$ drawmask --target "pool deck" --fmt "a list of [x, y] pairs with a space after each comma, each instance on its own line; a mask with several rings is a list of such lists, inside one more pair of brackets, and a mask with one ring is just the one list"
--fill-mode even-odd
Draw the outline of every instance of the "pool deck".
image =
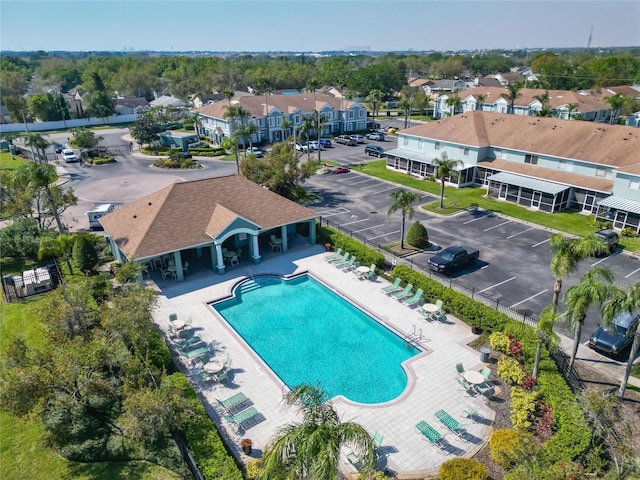
[[[265, 274], [289, 275], [308, 272], [378, 319], [401, 336], [414, 329], [423, 331], [421, 346], [426, 350], [404, 364], [410, 380], [401, 396], [388, 403], [373, 405], [356, 404], [341, 397], [334, 398], [333, 402], [343, 421], [354, 421], [362, 425], [372, 434], [377, 431], [383, 436], [379, 469], [386, 468], [401, 479], [435, 477], [441, 462], [461, 456], [471, 457], [485, 446], [492, 429], [494, 415], [490, 401], [472, 397], [461, 389], [456, 380], [456, 363], [462, 363], [468, 371], [483, 368], [479, 352], [468, 346], [476, 337], [464, 323], [448, 314], [446, 323], [427, 322], [412, 308], [404, 305], [381, 292], [381, 288], [389, 284], [385, 279], [359, 280], [350, 272], [343, 272], [324, 261], [324, 246], [311, 246], [269, 257], [260, 264], [248, 267], [254, 276]], [[204, 384], [192, 375], [193, 370], [181, 364], [181, 369], [191, 380], [211, 417], [221, 428], [221, 432], [230, 447], [243, 462], [260, 457], [268, 442], [281, 427], [296, 420], [296, 408], [283, 405], [283, 394], [286, 390], [281, 381], [208, 304], [213, 301], [229, 296], [234, 285], [249, 275], [247, 268], [239, 268], [221, 275], [213, 273], [186, 278], [185, 282], [162, 285], [153, 317], [159, 326], [167, 329], [169, 313], [176, 313], [181, 320], [191, 319], [194, 332], [207, 343], [219, 358], [232, 357], [231, 380], [227, 385]], [[262, 415], [260, 422], [239, 433], [221, 418], [216, 399], [225, 399], [241, 391], [247, 396]], [[444, 436], [449, 445], [445, 454], [422, 439], [414, 426], [424, 419]], [[433, 415], [442, 408], [467, 427], [466, 441], [449, 432]], [[252, 438], [253, 450], [251, 457], [244, 455], [239, 444], [243, 437]], [[475, 408], [480, 416], [477, 423], [463, 417], [462, 412], [467, 405]], [[355, 468], [343, 457], [344, 473], [350, 477], [357, 472]]]

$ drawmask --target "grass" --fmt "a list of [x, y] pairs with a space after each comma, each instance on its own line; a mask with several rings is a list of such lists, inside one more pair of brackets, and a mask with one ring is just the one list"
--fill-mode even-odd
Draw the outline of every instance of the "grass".
[[[151, 463], [142, 461], [83, 463], [68, 461], [43, 444], [44, 428], [37, 415], [19, 418], [3, 412], [0, 416], [0, 472], [3, 480], [25, 479], [38, 480], [60, 479], [101, 480], [120, 479], [171, 480], [180, 479], [178, 475], [171, 471]], [[39, 297], [34, 297], [23, 302], [11, 304], [0, 303], [0, 352], [4, 351], [9, 341], [19, 335], [23, 336], [28, 346], [37, 350], [43, 345], [44, 337], [37, 313]]]
[[16, 155], [15, 156], [8, 152], [0, 152], [0, 170], [12, 170], [18, 167], [18, 166], [26, 161], [25, 159]]
[[[440, 183], [421, 179], [387, 169], [385, 159], [366, 164], [350, 166], [358, 171], [408, 187], [433, 194], [437, 197], [437, 201], [421, 206], [424, 210], [439, 214], [451, 214], [467, 208], [477, 207], [493, 211], [493, 212], [551, 229], [579, 236], [586, 236], [599, 229], [592, 225], [593, 219], [592, 215], [585, 215], [575, 211], [567, 211], [551, 214], [538, 211], [534, 211], [512, 203], [499, 201], [486, 197], [486, 190], [480, 187], [470, 188], [461, 188], [445, 187], [445, 196], [444, 209], [439, 209]], [[640, 252], [640, 237], [620, 237], [620, 246], [631, 252]]]

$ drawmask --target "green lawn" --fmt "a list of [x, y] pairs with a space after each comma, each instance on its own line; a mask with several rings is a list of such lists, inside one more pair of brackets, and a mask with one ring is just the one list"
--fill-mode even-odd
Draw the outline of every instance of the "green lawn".
[[[60, 456], [43, 444], [44, 428], [37, 416], [18, 418], [5, 413], [0, 413], [0, 475], [3, 480], [24, 479], [36, 480], [67, 479], [108, 480], [113, 479], [173, 480], [181, 478], [172, 471], [148, 462], [102, 462], [89, 464], [69, 461]], [[12, 304], [0, 303], [0, 351], [5, 350], [8, 340], [22, 334], [29, 346], [37, 349], [44, 339], [36, 313], [38, 298], [33, 298], [25, 302]]]
[[10, 170], [14, 169], [18, 166], [26, 161], [25, 159], [16, 155], [16, 156], [11, 155], [11, 153], [7, 152], [0, 152], [0, 170]]
[[[444, 210], [439, 209], [440, 183], [416, 178], [402, 173], [392, 171], [387, 169], [385, 159], [361, 165], [352, 165], [351, 168], [364, 173], [412, 188], [434, 194], [439, 200], [421, 207], [428, 211], [439, 214], [450, 214], [474, 206], [490, 210], [494, 212], [552, 229], [580, 236], [584, 236], [599, 230], [592, 225], [593, 217], [574, 211], [568, 211], [551, 214], [527, 209], [511, 203], [498, 201], [485, 197], [486, 192], [485, 188], [461, 188], [445, 187]], [[640, 237], [620, 237], [620, 246], [631, 252], [640, 252]]]

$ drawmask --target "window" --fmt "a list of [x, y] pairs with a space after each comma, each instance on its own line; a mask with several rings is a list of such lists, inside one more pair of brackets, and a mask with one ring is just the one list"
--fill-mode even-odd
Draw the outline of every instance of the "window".
[[596, 170], [596, 177], [599, 177], [604, 178], [605, 176], [606, 171], [605, 168], [599, 167]]
[[364, 118], [366, 115], [366, 111], [363, 109], [361, 109], [359, 113], [359, 117], [362, 118]]
[[469, 154], [469, 148], [467, 147], [461, 147], [460, 149], [462, 153], [464, 156], [468, 156]]
[[269, 121], [269, 127], [274, 127], [275, 121], [274, 123], [274, 118], [270, 118], [268, 119]]
[[503, 158], [503, 151], [499, 149], [495, 149], [494, 152], [495, 158], [497, 158], [498, 159]]
[[282, 117], [278, 117], [277, 116], [276, 121], [277, 126], [280, 126], [282, 122]]
[[529, 154], [525, 155], [525, 163], [528, 164], [537, 165], [538, 161], [538, 157], [535, 155], [534, 155]]
[[558, 165], [557, 163], [557, 168], [561, 170], [566, 170], [566, 161], [564, 160], [559, 160]]
[[629, 188], [635, 190], [640, 190], [640, 180], [630, 180]]
[[418, 143], [418, 147], [419, 149], [423, 149], [424, 147], [425, 142], [424, 139], [419, 139]]
[[407, 136], [403, 136], [403, 145], [408, 145], [409, 143], [409, 138]]
[[435, 142], [434, 145], [434, 149], [436, 150], [440, 150], [441, 146], [440, 142]]
[[298, 114], [297, 113], [294, 117], [294, 122], [295, 124], [299, 124], [300, 122], [300, 115]]
[[354, 117], [354, 112], [353, 110], [349, 110], [348, 113], [348, 117], [349, 119], [353, 119], [355, 116]]

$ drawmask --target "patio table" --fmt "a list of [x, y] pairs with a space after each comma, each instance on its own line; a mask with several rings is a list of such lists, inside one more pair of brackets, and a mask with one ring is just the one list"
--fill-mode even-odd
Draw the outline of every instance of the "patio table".
[[477, 385], [481, 384], [486, 382], [486, 379], [480, 372], [472, 370], [467, 370], [469, 371], [465, 371], [464, 376], [465, 380], [472, 384]]
[[422, 306], [422, 308], [423, 310], [429, 313], [434, 313], [438, 311], [439, 309], [435, 304], [429, 303], [427, 303]]
[[203, 369], [208, 373], [216, 374], [220, 372], [224, 369], [224, 363], [220, 361], [213, 360], [204, 365]]

